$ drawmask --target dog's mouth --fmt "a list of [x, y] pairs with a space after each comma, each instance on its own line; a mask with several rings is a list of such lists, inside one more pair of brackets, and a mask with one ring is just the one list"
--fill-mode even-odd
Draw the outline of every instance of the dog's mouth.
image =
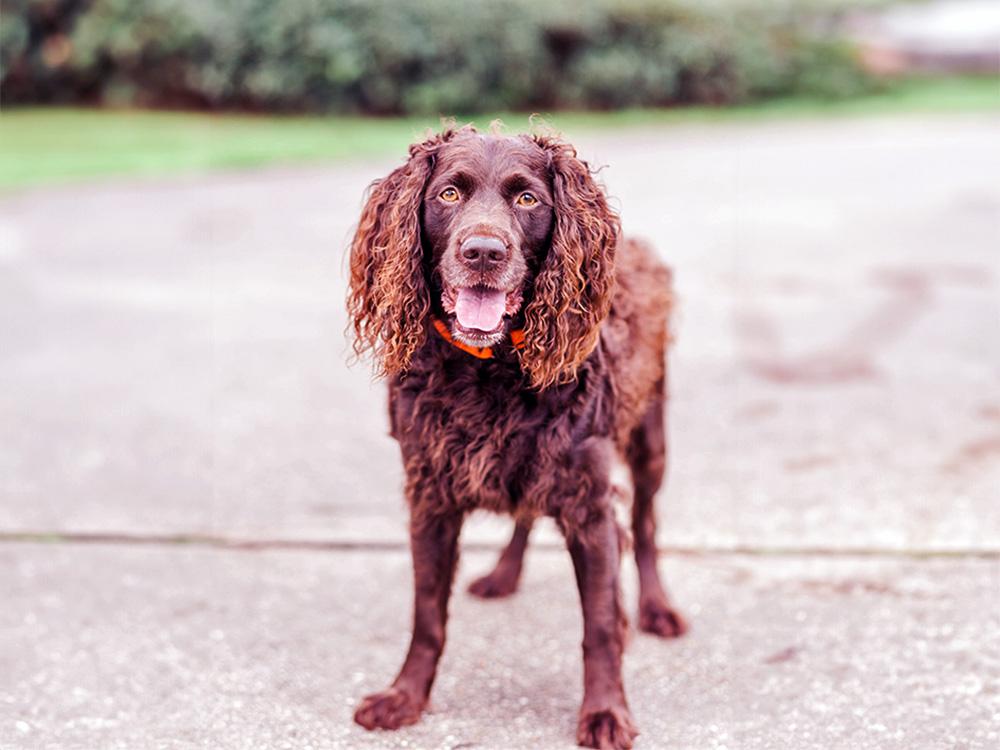
[[442, 294], [442, 306], [451, 319], [453, 334], [473, 346], [487, 346], [498, 342], [503, 336], [510, 317], [517, 313], [521, 304], [521, 295], [519, 291], [507, 291], [483, 285], [464, 287], [451, 287], [446, 284]]
[[506, 307], [507, 295], [503, 290], [493, 289], [483, 286], [460, 288], [456, 290], [454, 313], [459, 324], [469, 330], [489, 333], [498, 329], [502, 323]]

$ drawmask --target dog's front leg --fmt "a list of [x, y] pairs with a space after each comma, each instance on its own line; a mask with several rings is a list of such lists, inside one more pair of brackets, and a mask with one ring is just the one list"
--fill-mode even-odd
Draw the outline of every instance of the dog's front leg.
[[579, 534], [570, 536], [568, 544], [573, 562], [583, 610], [584, 631], [583, 646], [584, 672], [584, 696], [578, 725], [577, 742], [585, 747], [613, 750], [627, 750], [638, 733], [626, 701], [622, 677], [622, 658], [624, 647], [626, 620], [621, 605], [619, 587], [619, 574], [621, 555], [621, 536], [611, 508], [606, 506]]
[[448, 601], [458, 558], [458, 540], [463, 518], [461, 514], [450, 514], [411, 522], [411, 547], [415, 580], [414, 619], [412, 638], [408, 653], [398, 676], [387, 690], [366, 697], [356, 711], [354, 721], [368, 729], [394, 729], [417, 722], [427, 702], [439, 659], [444, 649]]

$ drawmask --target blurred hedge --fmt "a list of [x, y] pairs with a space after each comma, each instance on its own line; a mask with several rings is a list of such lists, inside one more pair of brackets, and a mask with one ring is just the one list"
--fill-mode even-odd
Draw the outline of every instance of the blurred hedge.
[[428, 0], [422, 3], [399, 0], [0, 0], [0, 95], [5, 103], [97, 103], [123, 105], [381, 113], [472, 112], [501, 109], [602, 108], [700, 102], [727, 103], [783, 94], [851, 95], [870, 85], [847, 46], [830, 33], [837, 15], [859, 0], [745, 0], [734, 2], [683, 0]]

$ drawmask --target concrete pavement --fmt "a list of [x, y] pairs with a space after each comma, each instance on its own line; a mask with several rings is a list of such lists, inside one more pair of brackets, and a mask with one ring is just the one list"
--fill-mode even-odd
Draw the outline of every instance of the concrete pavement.
[[[405, 648], [410, 597], [398, 455], [386, 432], [383, 388], [344, 364], [342, 252], [367, 183], [399, 161], [31, 191], [0, 199], [0, 570], [7, 587], [0, 621], [0, 748], [237, 747], [568, 748], [579, 694], [579, 617], [571, 571], [552, 528], [540, 529], [522, 593], [507, 603], [481, 603], [457, 593], [451, 634], [432, 713], [422, 725], [396, 735], [366, 735], [348, 722], [354, 700], [390, 679]], [[627, 231], [650, 237], [676, 269], [680, 302], [672, 367], [672, 472], [659, 501], [663, 546], [684, 553], [663, 563], [694, 630], [676, 644], [636, 635], [627, 658], [629, 692], [642, 732], [637, 748], [983, 748], [995, 746], [1000, 703], [1000, 252], [1000, 116], [979, 115], [693, 126], [574, 137], [619, 202]], [[508, 527], [500, 519], [476, 518], [467, 528], [462, 583], [485, 567]], [[208, 539], [255, 541], [257, 552], [207, 546]], [[107, 534], [119, 543], [74, 543], [89, 534]]]
[[[367, 733], [350, 720], [358, 696], [384, 687], [396, 672], [407, 644], [409, 560], [404, 553], [233, 552], [186, 548], [50, 545], [3, 545], [0, 558], [6, 577], [0, 691], [0, 747], [93, 749], [172, 748], [502, 748], [512, 750], [571, 748], [581, 686], [579, 609], [568, 555], [536, 549], [529, 557], [523, 589], [511, 600], [484, 602], [459, 593], [453, 601], [449, 642], [429, 713], [421, 724], [398, 733]], [[1000, 617], [986, 605], [996, 592], [996, 561], [794, 557], [692, 556], [666, 562], [663, 569], [694, 625], [686, 637], [668, 643], [643, 634], [634, 635], [626, 657], [626, 683], [641, 734], [636, 748], [850, 748], [858, 750], [994, 747], [998, 740], [996, 715], [1000, 708]], [[459, 588], [490, 563], [493, 556], [478, 552], [465, 555]], [[627, 578], [629, 608], [635, 607], [631, 569]]]

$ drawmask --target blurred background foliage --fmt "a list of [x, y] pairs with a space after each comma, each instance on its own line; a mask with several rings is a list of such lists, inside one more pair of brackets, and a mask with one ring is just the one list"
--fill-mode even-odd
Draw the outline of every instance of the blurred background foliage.
[[470, 113], [500, 110], [604, 109], [702, 103], [729, 104], [802, 93], [833, 98], [862, 94], [876, 85], [835, 30], [842, 14], [874, 0], [464, 0], [294, 0], [0, 0], [0, 90], [4, 103], [76, 104], [259, 111], [385, 114]]

